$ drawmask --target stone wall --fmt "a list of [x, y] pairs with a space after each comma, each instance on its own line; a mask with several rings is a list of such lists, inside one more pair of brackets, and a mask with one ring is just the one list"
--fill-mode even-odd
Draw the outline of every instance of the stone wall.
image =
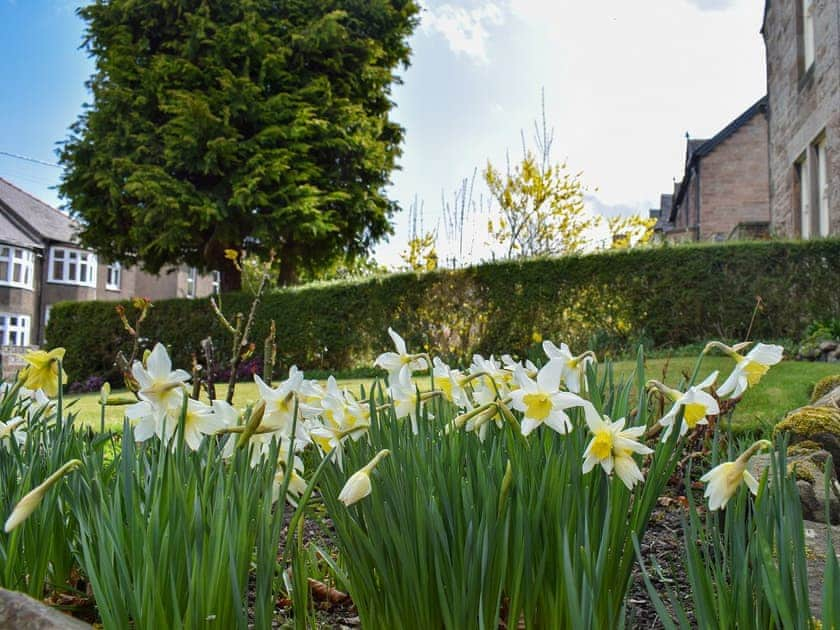
[[774, 232], [779, 236], [793, 237], [800, 236], [798, 187], [794, 164], [819, 136], [824, 133], [828, 158], [829, 208], [830, 234], [840, 234], [840, 123], [840, 4], [840, 0], [814, 0], [815, 61], [810, 70], [804, 71], [801, 52], [799, 2], [770, 0], [765, 18], [763, 33], [766, 47], [770, 150], [769, 159], [771, 190], [770, 196], [771, 216]]
[[758, 113], [731, 136], [715, 147], [713, 151], [701, 159], [699, 168], [700, 210], [699, 240], [725, 240], [739, 223], [769, 221], [769, 195], [767, 141], [767, 121], [763, 113]]

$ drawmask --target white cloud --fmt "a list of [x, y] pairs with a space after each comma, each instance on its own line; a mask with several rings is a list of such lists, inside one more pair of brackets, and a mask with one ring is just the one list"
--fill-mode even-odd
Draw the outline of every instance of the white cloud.
[[702, 11], [715, 11], [728, 9], [733, 6], [735, 0], [687, 0], [693, 5]]
[[445, 38], [451, 51], [458, 55], [463, 54], [477, 63], [485, 64], [489, 62], [488, 51], [489, 27], [501, 25], [504, 21], [503, 10], [493, 2], [486, 2], [471, 9], [446, 3], [434, 8], [424, 4], [421, 20], [421, 29], [426, 35], [438, 34]]

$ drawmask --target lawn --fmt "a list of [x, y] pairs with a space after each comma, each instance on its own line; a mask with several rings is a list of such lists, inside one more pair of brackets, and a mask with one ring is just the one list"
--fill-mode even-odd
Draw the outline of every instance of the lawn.
[[[748, 390], [733, 416], [733, 428], [739, 431], [756, 431], [772, 426], [787, 412], [808, 402], [813, 385], [824, 376], [840, 373], [840, 365], [817, 362], [786, 361], [770, 369], [758, 387]], [[678, 383], [683, 373], [689, 374], [694, 369], [695, 357], [676, 357], [671, 359], [651, 359], [647, 361], [647, 377], [662, 380], [671, 386]], [[96, 393], [66, 397], [72, 404], [71, 409], [78, 412], [80, 421], [95, 427], [100, 423], [99, 397]], [[732, 361], [725, 357], [709, 356], [704, 359], [701, 377], [716, 369], [721, 372], [718, 382], [722, 382], [732, 367]], [[258, 398], [257, 387], [251, 382], [237, 384], [234, 405], [242, 407]], [[124, 410], [123, 406], [108, 406], [106, 410], [106, 427], [114, 429], [121, 428]], [[368, 388], [374, 379], [345, 379], [338, 382], [356, 394], [362, 386]], [[615, 364], [617, 376], [628, 376], [635, 366], [635, 362], [623, 361]], [[224, 397], [227, 387], [220, 384], [217, 388], [219, 397]], [[427, 379], [419, 379], [421, 389], [429, 387]]]

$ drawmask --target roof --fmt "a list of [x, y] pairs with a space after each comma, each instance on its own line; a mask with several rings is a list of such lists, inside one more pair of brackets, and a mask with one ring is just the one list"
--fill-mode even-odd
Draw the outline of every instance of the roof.
[[37, 248], [42, 245], [4, 213], [0, 212], [0, 242], [7, 244], [30, 248]]
[[[34, 236], [38, 236], [41, 240], [68, 243], [76, 243], [77, 224], [65, 214], [19, 188], [5, 179], [0, 178], [0, 210], [10, 215], [9, 219], [20, 227], [26, 226], [30, 228]], [[0, 228], [4, 230], [0, 234], [5, 236], [5, 228]]]
[[673, 222], [687, 190], [694, 170], [699, 160], [709, 154], [721, 144], [733, 135], [759, 113], [766, 113], [767, 107], [767, 96], [765, 95], [741, 114], [711, 139], [702, 141], [688, 140], [687, 145], [685, 171], [681, 184], [674, 198], [671, 213], [669, 220]]

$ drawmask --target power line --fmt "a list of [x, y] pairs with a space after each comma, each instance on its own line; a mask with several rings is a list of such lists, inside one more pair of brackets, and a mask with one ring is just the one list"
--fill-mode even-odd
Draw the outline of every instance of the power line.
[[59, 164], [43, 161], [38, 159], [25, 156], [13, 153], [0, 150], [0, 155], [34, 163], [46, 166], [61, 168]]

